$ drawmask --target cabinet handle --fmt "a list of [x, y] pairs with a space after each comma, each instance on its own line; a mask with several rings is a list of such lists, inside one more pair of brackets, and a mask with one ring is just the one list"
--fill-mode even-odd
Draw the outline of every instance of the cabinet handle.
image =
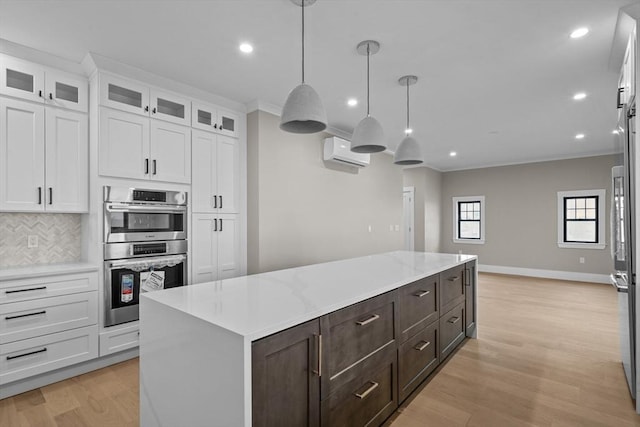
[[217, 124], [215, 124], [213, 125], [214, 129], [217, 129], [218, 128]]
[[153, 175], [156, 175], [157, 173], [157, 163], [155, 158], [153, 161]]
[[354, 395], [360, 399], [364, 399], [365, 398], [379, 386], [379, 384], [373, 381], [368, 382], [372, 385], [366, 389], [363, 393], [355, 393]]
[[317, 355], [318, 360], [317, 363], [317, 369], [311, 371], [313, 372], [313, 373], [318, 375], [318, 377], [322, 377], [322, 335], [320, 334], [314, 334], [314, 339], [316, 340], [317, 344], [317, 350], [318, 348]]
[[219, 196], [220, 200], [220, 209], [224, 208], [223, 207], [223, 200], [222, 195]]
[[217, 195], [213, 195], [213, 208], [216, 209], [217, 209], [218, 205], [217, 207]]
[[49, 93], [49, 99], [52, 100], [53, 100], [53, 94], [51, 93]]
[[152, 113], [155, 114], [156, 114], [156, 110], [157, 111], [155, 107], [152, 109]]
[[214, 219], [214, 230], [212, 231], [216, 232], [218, 231], [217, 220], [218, 219]]
[[430, 290], [425, 290], [427, 291], [420, 291], [413, 294], [415, 296], [421, 298], [429, 294], [430, 294]]
[[222, 233], [223, 229], [223, 220], [221, 219], [219, 219], [220, 223], [219, 231], [221, 231]]
[[471, 286], [471, 274], [470, 269], [465, 269], [465, 285], [467, 286]]
[[25, 357], [31, 355], [32, 355], [45, 352], [47, 351], [47, 348], [46, 347], [39, 350], [34, 351], [26, 353], [20, 355], [12, 356], [6, 356], [6, 360], [10, 360]]
[[38, 91], [38, 95], [41, 99], [43, 96], [42, 90], [40, 90]]
[[[413, 348], [418, 351], [422, 351], [428, 347], [431, 343], [429, 342], [421, 341]], [[421, 343], [423, 344], [420, 344]]]
[[52, 187], [49, 187], [49, 205], [52, 205]]
[[42, 204], [42, 187], [38, 187], [38, 205]]
[[447, 280], [452, 282], [457, 280], [460, 278], [457, 276], [452, 276], [447, 279]]
[[144, 109], [145, 112], [149, 112], [149, 106], [145, 106]]
[[42, 311], [26, 314], [11, 316], [5, 316], [6, 321], [7, 320], [11, 320], [14, 319], [27, 317], [39, 315], [46, 314], [46, 310], [42, 310]]
[[457, 323], [460, 319], [460, 317], [453, 317], [449, 319], [448, 322], [449, 323], [453, 324]]
[[5, 294], [9, 294], [25, 292], [41, 290], [47, 289], [47, 286], [38, 286], [40, 287], [35, 287], [31, 288], [14, 290], [7, 290], [6, 289]]
[[623, 103], [621, 102], [622, 96], [621, 96], [624, 91], [624, 87], [622, 87], [617, 89], [617, 109], [619, 109], [623, 107]]
[[145, 172], [143, 173], [148, 174], [149, 172], [149, 159], [147, 158], [145, 158]]
[[380, 315], [376, 314], [373, 314], [372, 316], [365, 320], [361, 321], [357, 321], [356, 324], [359, 326], [363, 326], [368, 324], [380, 318]]

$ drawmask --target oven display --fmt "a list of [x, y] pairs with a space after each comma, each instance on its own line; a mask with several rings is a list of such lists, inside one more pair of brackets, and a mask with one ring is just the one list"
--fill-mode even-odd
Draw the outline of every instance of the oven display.
[[133, 201], [157, 202], [161, 202], [166, 203], [166, 192], [160, 192], [144, 190], [133, 190]]

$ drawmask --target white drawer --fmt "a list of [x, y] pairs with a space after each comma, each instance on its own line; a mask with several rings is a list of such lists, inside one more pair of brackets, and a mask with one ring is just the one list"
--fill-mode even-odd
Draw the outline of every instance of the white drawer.
[[0, 385], [5, 384], [39, 374], [95, 358], [98, 356], [98, 327], [96, 325], [44, 336], [0, 345]]
[[96, 290], [98, 289], [97, 272], [55, 276], [6, 281], [0, 281], [0, 304], [29, 300]]
[[107, 331], [100, 333], [100, 357], [139, 346], [139, 325], [137, 321], [133, 325], [122, 327], [115, 326], [108, 328]]
[[96, 324], [98, 311], [97, 296], [97, 291], [88, 292], [19, 302], [0, 305], [0, 344], [31, 338], [38, 336]]

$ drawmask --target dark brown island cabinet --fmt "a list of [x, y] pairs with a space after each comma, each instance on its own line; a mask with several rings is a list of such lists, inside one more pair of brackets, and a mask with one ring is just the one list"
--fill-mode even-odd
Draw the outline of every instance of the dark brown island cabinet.
[[416, 389], [464, 340], [466, 336], [475, 336], [475, 290], [476, 264], [475, 260], [422, 279], [388, 292], [256, 341], [252, 345], [252, 414], [253, 426], [380, 426]]

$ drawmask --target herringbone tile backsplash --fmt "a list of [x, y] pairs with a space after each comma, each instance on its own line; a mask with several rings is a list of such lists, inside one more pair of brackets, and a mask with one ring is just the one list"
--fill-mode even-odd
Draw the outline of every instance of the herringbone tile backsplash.
[[[81, 214], [0, 213], [0, 267], [6, 267], [79, 261], [81, 256]], [[38, 239], [38, 248], [28, 248], [28, 235], [35, 235]]]

